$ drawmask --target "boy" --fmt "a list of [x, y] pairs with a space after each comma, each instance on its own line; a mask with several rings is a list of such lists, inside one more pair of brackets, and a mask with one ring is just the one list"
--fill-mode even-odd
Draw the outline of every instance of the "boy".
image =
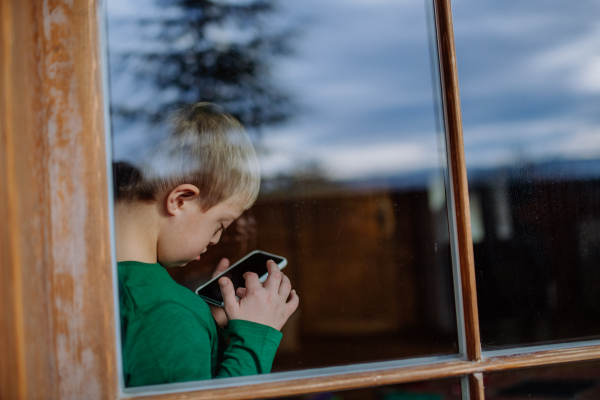
[[[269, 275], [263, 286], [255, 273], [245, 274], [246, 289], [238, 289], [239, 301], [229, 278], [220, 278], [219, 283], [224, 299], [224, 308], [210, 308], [201, 298], [173, 281], [164, 268], [178, 267], [199, 259], [209, 246], [218, 243], [222, 232], [254, 202], [258, 194], [260, 178], [257, 158], [249, 138], [239, 122], [211, 103], [200, 103], [187, 106], [168, 116], [166, 137], [146, 156], [139, 169], [117, 168], [115, 218], [125, 381], [126, 387], [263, 373], [269, 373], [281, 336], [280, 330], [298, 305], [299, 299], [290, 282], [272, 261], [267, 263]], [[223, 259], [213, 276], [228, 267], [228, 261]], [[223, 333], [229, 334], [229, 344], [224, 340]]]

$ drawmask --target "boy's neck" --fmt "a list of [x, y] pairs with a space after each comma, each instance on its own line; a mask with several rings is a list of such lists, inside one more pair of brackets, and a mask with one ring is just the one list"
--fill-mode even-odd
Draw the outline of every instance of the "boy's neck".
[[116, 250], [117, 262], [128, 261], [136, 261], [146, 263], [157, 263], [157, 259], [158, 223], [155, 209], [156, 203], [143, 203], [141, 202], [132, 204], [118, 201], [115, 205], [115, 228]]

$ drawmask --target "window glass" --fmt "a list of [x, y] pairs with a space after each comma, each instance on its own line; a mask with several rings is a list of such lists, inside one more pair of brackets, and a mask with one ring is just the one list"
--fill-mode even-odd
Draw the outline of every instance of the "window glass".
[[590, 400], [600, 398], [600, 362], [593, 362], [577, 363], [519, 370], [489, 373], [484, 375], [485, 396], [487, 400], [529, 399], [533, 400], [554, 399]]
[[377, 387], [325, 393], [288, 397], [285, 399], [296, 400], [458, 400], [462, 399], [461, 384], [460, 378], [450, 378], [441, 380], [425, 381], [406, 384], [392, 385]]
[[300, 296], [300, 307], [283, 328], [283, 336], [272, 370], [279, 371], [458, 353], [458, 344], [446, 194], [446, 149], [440, 105], [440, 88], [431, 1], [368, 1], [197, 1], [167, 0], [139, 3], [128, 0], [107, 0], [113, 154], [114, 162], [125, 162], [135, 166], [160, 140], [160, 116], [184, 103], [207, 101], [217, 103], [245, 124], [260, 160], [262, 184], [257, 203], [242, 215], [199, 260], [168, 271], [175, 281], [193, 291], [208, 280], [222, 256], [234, 262], [256, 248], [285, 257], [289, 261], [285, 271]]
[[482, 344], [485, 349], [596, 338], [600, 335], [600, 319], [591, 317], [600, 313], [600, 156], [600, 68], [599, 23], [600, 3], [596, 1], [508, 1], [486, 2], [453, 0], [454, 24], [464, 132], [465, 153], [468, 170], [474, 249]]

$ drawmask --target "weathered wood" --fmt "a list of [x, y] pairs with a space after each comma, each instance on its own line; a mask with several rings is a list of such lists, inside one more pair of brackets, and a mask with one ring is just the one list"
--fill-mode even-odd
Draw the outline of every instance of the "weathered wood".
[[477, 372], [484, 372], [523, 368], [557, 364], [571, 362], [595, 360], [600, 360], [600, 345], [588, 346], [561, 349], [521, 353], [512, 355], [497, 356], [486, 358], [485, 353], [482, 362], [476, 363], [477, 367]]
[[38, 67], [39, 56], [40, 14], [35, 8], [18, 1], [2, 1], [0, 6], [2, 19], [2, 60], [0, 64], [2, 81], [1, 137], [0, 204], [2, 264], [0, 268], [2, 304], [0, 314], [2, 359], [0, 398], [22, 398], [57, 397], [56, 376], [53, 351], [53, 330], [48, 308], [49, 289], [46, 265], [51, 256], [49, 239], [47, 235], [49, 224], [48, 204], [45, 200], [48, 189], [45, 164], [46, 143], [39, 129], [43, 115], [42, 92], [42, 80]]
[[466, 361], [454, 361], [444, 363], [401, 368], [382, 371], [354, 373], [340, 375], [302, 379], [229, 388], [194, 391], [183, 393], [165, 394], [156, 396], [136, 397], [136, 399], [182, 400], [195, 399], [211, 400], [248, 399], [263, 399], [271, 397], [280, 397], [310, 393], [316, 393], [401, 383], [462, 375], [466, 374], [470, 371], [471, 363]]
[[[17, 61], [13, 59], [12, 54], [14, 52], [13, 21], [17, 12], [9, 1], [0, 1], [0, 8], [0, 172], [0, 241], [0, 355], [0, 399], [13, 399], [24, 398], [26, 388], [24, 378], [25, 373], [24, 354], [25, 346], [22, 328], [23, 324], [22, 302], [15, 299], [22, 299], [19, 269], [14, 266], [20, 264], [19, 242], [14, 228], [19, 224], [18, 201], [15, 195], [16, 175], [14, 170], [17, 166], [15, 158], [19, 155], [13, 152], [14, 144], [12, 139], [13, 127], [12, 121], [8, 116], [13, 114], [13, 100], [14, 82], [10, 72], [18, 68]], [[30, 171], [23, 171], [22, 175], [26, 174]]]
[[1, 282], [0, 299], [1, 348], [0, 398], [59, 398], [63, 399], [112, 398], [116, 396], [116, 361], [112, 279], [110, 253], [107, 181], [96, 2], [7, 0], [0, 2], [2, 21], [0, 41], [2, 45], [0, 123], [1, 156], [0, 161], [0, 226]]
[[462, 296], [464, 312], [467, 355], [469, 360], [479, 360], [481, 356], [481, 348], [476, 289], [474, 259], [472, 239], [467, 175], [464, 151], [459, 89], [450, 0], [436, 0], [436, 17], [444, 109], [448, 139], [449, 153], [449, 162], [452, 174], [457, 231], [457, 239], [461, 274]]
[[[434, 379], [438, 379], [503, 370], [516, 369], [572, 362], [600, 359], [600, 345], [565, 349], [542, 351], [505, 356], [497, 356], [486, 358], [485, 352], [481, 361], [451, 361], [442, 363], [398, 368], [379, 371], [360, 372], [331, 376], [301, 379], [228, 388], [192, 391], [182, 393], [166, 394], [151, 396], [140, 396], [135, 398], [151, 400], [166, 400], [215, 399], [225, 400], [232, 399], [254, 399], [284, 396], [359, 388]], [[473, 397], [472, 385], [470, 390]]]
[[483, 373], [475, 373], [470, 375], [469, 376], [470, 400], [483, 400], [485, 399], [483, 379]]

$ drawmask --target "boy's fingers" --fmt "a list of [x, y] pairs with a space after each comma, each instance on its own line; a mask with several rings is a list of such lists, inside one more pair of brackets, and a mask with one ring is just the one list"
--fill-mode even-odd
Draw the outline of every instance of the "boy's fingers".
[[247, 288], [241, 288], [241, 287], [237, 289], [236, 292], [237, 297], [241, 298], [240, 299], [245, 297], [247, 292], [246, 289]]
[[292, 287], [291, 283], [289, 279], [286, 275], [282, 273], [282, 278], [281, 283], [279, 289], [279, 295], [284, 299], [288, 299]]
[[299, 304], [299, 298], [295, 290], [291, 290], [290, 295], [290, 297], [286, 304], [286, 307], [289, 315], [293, 314], [293, 313], [297, 308]]
[[262, 285], [257, 274], [252, 272], [247, 272], [242, 276], [244, 276], [246, 289], [249, 290], [255, 290], [259, 288], [262, 288]]
[[221, 277], [218, 281], [223, 298], [224, 304], [224, 308], [227, 310], [239, 303], [238, 302], [235, 296], [234, 289], [233, 285], [230, 279], [226, 277]]
[[282, 278], [282, 274], [277, 264], [273, 260], [267, 261], [268, 276], [264, 284], [264, 287], [269, 290], [278, 292], [281, 282]]
[[218, 275], [225, 271], [229, 266], [230, 264], [228, 259], [226, 258], [222, 258], [213, 273], [211, 277], [212, 278], [213, 278]]

